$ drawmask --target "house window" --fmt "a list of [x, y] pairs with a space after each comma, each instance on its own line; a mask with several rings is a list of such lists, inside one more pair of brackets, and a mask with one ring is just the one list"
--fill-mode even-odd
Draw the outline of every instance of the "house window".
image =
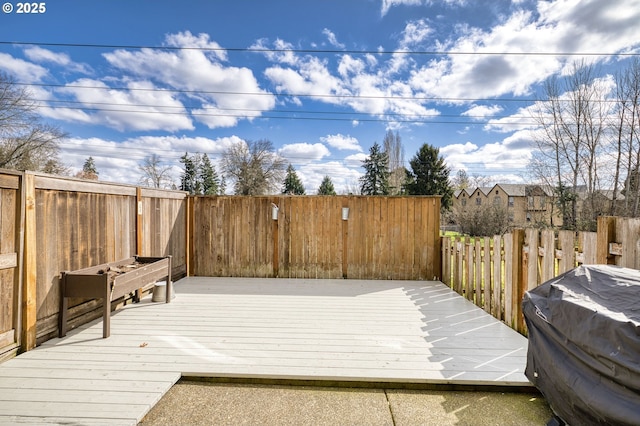
[[500, 205], [501, 203], [501, 197], [499, 196], [495, 196], [494, 199], [494, 205]]
[[533, 196], [529, 196], [528, 199], [528, 205], [530, 209], [533, 209], [535, 206], [534, 202], [534, 198]]
[[508, 205], [509, 207], [513, 207], [514, 205], [514, 197], [510, 196], [508, 198]]
[[527, 222], [531, 222], [531, 214], [527, 212], [526, 216], [526, 220]]
[[462, 199], [461, 201], [461, 205], [464, 206], [466, 206], [467, 202], [467, 201], [466, 199]]
[[477, 199], [476, 197], [476, 205], [481, 205], [482, 200], [480, 200], [482, 199], [478, 197]]
[[541, 196], [540, 199], [540, 206], [541, 208], [545, 208], [546, 206], [546, 196]]
[[513, 222], [514, 220], [514, 214], [513, 212], [509, 212], [508, 216], [508, 220], [509, 222]]

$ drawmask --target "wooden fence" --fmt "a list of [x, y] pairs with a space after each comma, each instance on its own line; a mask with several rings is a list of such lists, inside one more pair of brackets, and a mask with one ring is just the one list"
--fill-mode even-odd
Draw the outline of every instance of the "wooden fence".
[[[2, 171], [0, 175], [0, 264], [7, 268], [0, 270], [0, 358], [11, 356], [20, 346], [24, 351], [33, 348], [36, 343], [57, 335], [57, 326], [60, 292], [59, 276], [61, 271], [77, 269], [130, 257], [137, 254], [144, 256], [173, 255], [173, 272], [175, 276], [186, 275], [186, 192], [163, 191], [109, 183], [87, 181], [28, 172], [16, 173]], [[101, 302], [76, 299], [70, 303], [70, 322], [72, 327], [86, 322], [101, 315]]]
[[20, 207], [22, 198], [21, 185], [21, 173], [3, 172], [0, 175], [0, 361], [6, 356], [13, 356], [19, 347], [20, 323], [20, 285], [22, 273], [21, 260], [22, 245], [21, 240], [23, 218]]
[[190, 197], [190, 274], [204, 276], [292, 277], [305, 278], [416, 279], [432, 279], [440, 276], [439, 222], [440, 197], [293, 196], [269, 197]]
[[[640, 269], [640, 219], [599, 218], [597, 233], [581, 233], [528, 230], [516, 230], [507, 235], [473, 240], [439, 238], [440, 197], [371, 197], [355, 196], [188, 197], [184, 192], [147, 189], [131, 186], [88, 181], [27, 172], [0, 171], [0, 360], [56, 335], [60, 293], [59, 276], [61, 271], [78, 269], [139, 254], [145, 256], [173, 255], [174, 275], [329, 278], [432, 280], [440, 278], [447, 284], [517, 330], [524, 332], [520, 302], [525, 291], [581, 263], [608, 263]], [[74, 300], [70, 306], [71, 327], [101, 316], [100, 304], [94, 300]]]
[[611, 264], [640, 269], [640, 219], [601, 217], [598, 221], [598, 232], [581, 232], [526, 229], [517, 229], [506, 235], [473, 239], [466, 237], [442, 238], [442, 281], [474, 303], [520, 332], [526, 333], [521, 307], [522, 298], [525, 292], [581, 264]]

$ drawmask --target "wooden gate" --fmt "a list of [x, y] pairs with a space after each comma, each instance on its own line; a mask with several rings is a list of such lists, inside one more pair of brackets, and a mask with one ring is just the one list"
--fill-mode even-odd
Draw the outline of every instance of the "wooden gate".
[[0, 362], [5, 359], [14, 356], [18, 349], [20, 336], [20, 318], [19, 314], [20, 294], [20, 269], [21, 249], [19, 241], [23, 222], [21, 210], [21, 189], [22, 177], [21, 173], [1, 172], [0, 177]]

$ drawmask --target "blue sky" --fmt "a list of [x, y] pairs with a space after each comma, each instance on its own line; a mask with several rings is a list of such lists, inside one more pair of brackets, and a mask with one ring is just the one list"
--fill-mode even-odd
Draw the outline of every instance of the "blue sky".
[[75, 172], [89, 155], [95, 159], [102, 180], [137, 184], [139, 177], [138, 164], [151, 153], [159, 154], [168, 165], [173, 165], [176, 183], [180, 173], [178, 158], [186, 152], [207, 153], [215, 162], [226, 148], [243, 140], [270, 139], [280, 154], [293, 163], [309, 193], [314, 193], [325, 174], [330, 176], [339, 192], [357, 187], [363, 160], [374, 142], [381, 142], [388, 128], [399, 133], [404, 146], [406, 164], [424, 142], [437, 146], [454, 174], [458, 169], [490, 178], [492, 182], [523, 183], [533, 148], [530, 131], [535, 130], [528, 111], [546, 78], [565, 75], [581, 52], [588, 62], [596, 64], [605, 79], [640, 52], [640, 0], [475, 1], [469, 0], [410, 0], [224, 1], [60, 0], [45, 2], [44, 14], [17, 14], [18, 3], [12, 0], [13, 12], [0, 14], [0, 69], [28, 86], [40, 104], [43, 120], [58, 125], [71, 135], [62, 145], [62, 159]]

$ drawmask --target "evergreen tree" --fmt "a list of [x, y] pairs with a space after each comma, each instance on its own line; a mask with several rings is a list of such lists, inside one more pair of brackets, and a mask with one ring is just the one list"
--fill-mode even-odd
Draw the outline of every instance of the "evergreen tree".
[[225, 195], [226, 191], [226, 186], [227, 186], [225, 177], [223, 176], [225, 175], [221, 175], [220, 179], [219, 192], [220, 195]]
[[336, 193], [331, 178], [327, 175], [326, 174], [321, 183], [317, 192], [318, 195], [336, 195]]
[[180, 161], [183, 165], [184, 171], [181, 177], [181, 183], [180, 188], [182, 191], [186, 191], [192, 194], [197, 194], [197, 170], [196, 165], [193, 159], [186, 152], [180, 159]]
[[368, 158], [363, 161], [363, 167], [365, 170], [365, 175], [360, 178], [361, 188], [361, 193], [364, 195], [389, 195], [389, 181], [388, 158], [387, 153], [381, 150], [380, 145], [376, 142], [370, 149], [370, 154]]
[[98, 180], [98, 176], [99, 174], [96, 167], [94, 159], [90, 156], [85, 160], [82, 171], [76, 174], [76, 177], [93, 180]]
[[202, 194], [205, 195], [218, 195], [220, 188], [220, 181], [214, 166], [205, 152], [201, 158], [199, 171], [198, 175], [198, 179], [201, 184]]
[[283, 194], [296, 195], [305, 195], [305, 189], [294, 168], [290, 163], [286, 170], [286, 175], [282, 191]]
[[407, 193], [411, 195], [442, 195], [441, 205], [443, 210], [447, 210], [451, 207], [453, 191], [449, 183], [449, 170], [444, 162], [444, 158], [439, 155], [439, 149], [430, 145], [425, 143], [410, 161], [410, 165], [412, 170], [409, 174], [409, 182], [407, 185]]

